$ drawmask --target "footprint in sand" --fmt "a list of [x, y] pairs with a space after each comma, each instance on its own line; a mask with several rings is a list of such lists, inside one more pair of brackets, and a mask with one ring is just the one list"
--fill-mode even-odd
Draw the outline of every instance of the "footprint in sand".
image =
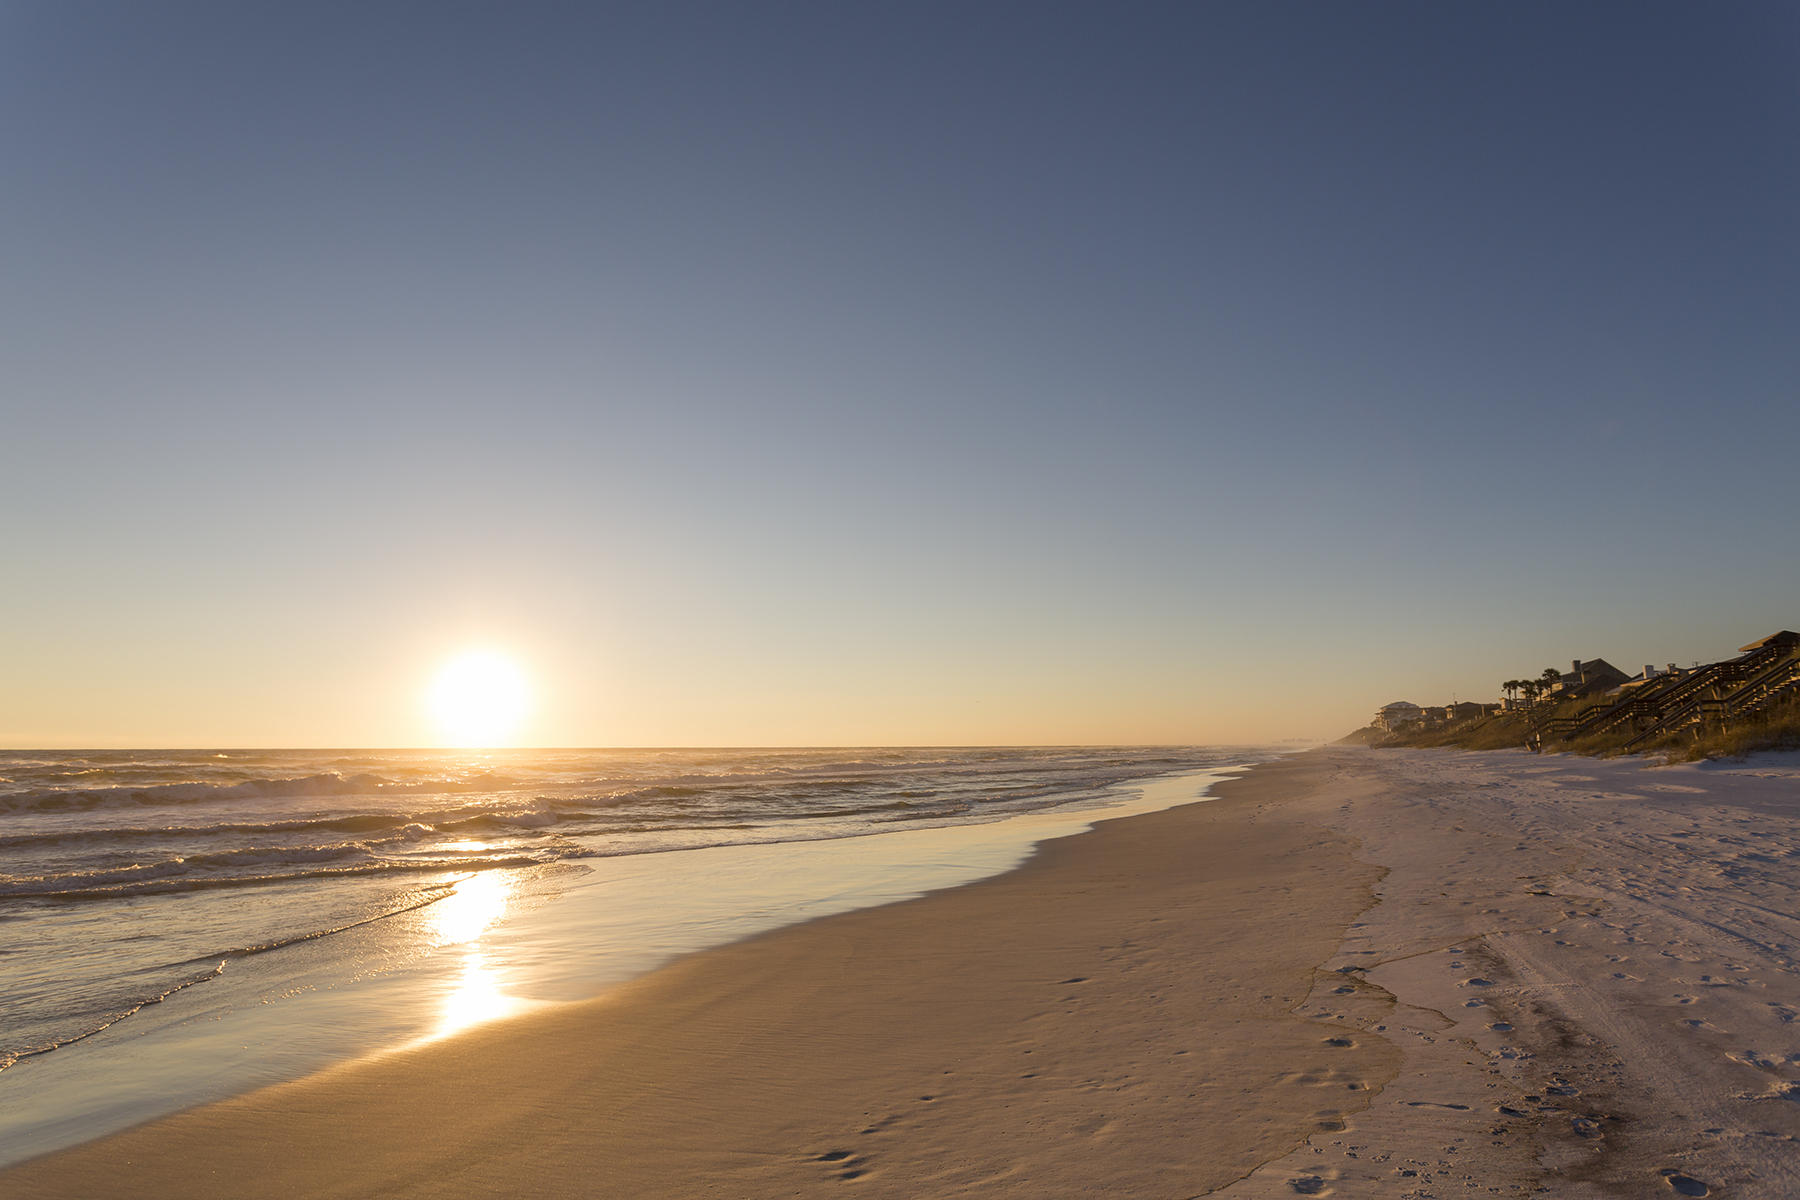
[[844, 1180], [853, 1180], [859, 1178], [867, 1173], [867, 1169], [863, 1162], [850, 1151], [838, 1149], [815, 1156], [813, 1161], [841, 1169], [835, 1171], [837, 1178]]
[[1289, 1181], [1289, 1186], [1294, 1192], [1304, 1195], [1322, 1195], [1329, 1194], [1330, 1190], [1322, 1177], [1315, 1175], [1308, 1175], [1295, 1178]]
[[1726, 1057], [1741, 1064], [1755, 1068], [1759, 1070], [1769, 1071], [1777, 1069], [1778, 1065], [1774, 1059], [1754, 1049], [1747, 1049], [1737, 1052], [1729, 1053]]
[[1661, 1172], [1665, 1181], [1677, 1194], [1690, 1197], [1704, 1197], [1710, 1194], [1709, 1186], [1699, 1180], [1673, 1169], [1666, 1169]]

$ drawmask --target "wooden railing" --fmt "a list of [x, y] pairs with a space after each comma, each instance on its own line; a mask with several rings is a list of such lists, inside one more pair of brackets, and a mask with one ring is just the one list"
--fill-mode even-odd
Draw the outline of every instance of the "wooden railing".
[[1727, 720], [1753, 716], [1791, 695], [1800, 693], [1800, 652], [1792, 647], [1781, 647], [1782, 656], [1743, 681], [1728, 694], [1691, 697], [1677, 707], [1665, 711], [1655, 725], [1641, 732], [1624, 744], [1624, 749], [1629, 750], [1655, 737], [1678, 732], [1711, 718]]
[[1575, 714], [1549, 717], [1536, 728], [1541, 737], [1565, 741], [1601, 733], [1626, 720], [1654, 717], [1668, 700], [1669, 694], [1691, 677], [1670, 675], [1661, 680], [1644, 684], [1632, 689], [1630, 694], [1615, 700], [1591, 705]]
[[1632, 694], [1567, 715], [1547, 717], [1533, 723], [1537, 744], [1600, 735], [1630, 720], [1638, 731], [1623, 747], [1629, 749], [1654, 737], [1676, 731], [1718, 712], [1747, 715], [1761, 710], [1780, 695], [1800, 686], [1800, 648], [1786, 643], [1768, 646], [1735, 659], [1706, 665], [1684, 676], [1672, 676], [1664, 683], [1647, 683], [1632, 689]]

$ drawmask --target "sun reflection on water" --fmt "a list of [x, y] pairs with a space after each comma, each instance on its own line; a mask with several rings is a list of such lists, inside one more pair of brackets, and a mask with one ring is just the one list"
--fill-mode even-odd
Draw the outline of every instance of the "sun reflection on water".
[[481, 935], [505, 915], [513, 887], [502, 872], [484, 872], [459, 881], [451, 895], [431, 907], [432, 930], [439, 947], [463, 946], [463, 967], [445, 992], [437, 1025], [431, 1037], [444, 1037], [485, 1022], [507, 1016], [528, 1006], [528, 1002], [506, 994], [506, 976], [477, 942]]
[[462, 972], [455, 985], [445, 998], [435, 1036], [445, 1037], [473, 1026], [509, 1015], [524, 1008], [527, 1003], [504, 992], [501, 973], [490, 966], [481, 950], [472, 948], [468, 953]]
[[499, 872], [485, 872], [459, 882], [451, 895], [431, 907], [430, 912], [437, 945], [455, 945], [473, 941], [504, 915], [511, 889]]

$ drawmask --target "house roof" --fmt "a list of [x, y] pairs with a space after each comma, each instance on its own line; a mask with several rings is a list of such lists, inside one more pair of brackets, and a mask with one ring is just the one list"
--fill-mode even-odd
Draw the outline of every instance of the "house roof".
[[1606, 672], [1618, 674], [1621, 678], [1627, 677], [1622, 671], [1602, 658], [1597, 658], [1592, 660], [1581, 660], [1579, 674], [1573, 672], [1563, 673], [1561, 677], [1565, 682], [1585, 678], [1591, 679]]
[[1800, 635], [1793, 631], [1783, 630], [1739, 648], [1740, 653], [1752, 652], [1770, 646], [1800, 642]]
[[1404, 700], [1392, 702], [1383, 706], [1377, 711], [1386, 711], [1391, 709], [1408, 708], [1417, 708], [1420, 706]]

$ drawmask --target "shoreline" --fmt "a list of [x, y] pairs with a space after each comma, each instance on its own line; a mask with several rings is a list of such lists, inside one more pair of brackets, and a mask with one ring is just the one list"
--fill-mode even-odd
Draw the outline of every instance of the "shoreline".
[[250, 1178], [259, 1190], [305, 1196], [572, 1195], [825, 1195], [849, 1182], [876, 1196], [1217, 1196], [1521, 1194], [1782, 1197], [1800, 1190], [1800, 820], [1800, 759], [1722, 767], [1650, 768], [1507, 752], [1323, 750], [1258, 765], [1215, 787], [1213, 801], [1102, 822], [1086, 833], [1046, 842], [1017, 870], [906, 901], [812, 920], [685, 958], [595, 999], [180, 1114], [0, 1172], [8, 1196], [55, 1198], [108, 1193], [127, 1170], [136, 1196], [234, 1196]]
[[[228, 978], [234, 991], [176, 994], [102, 1044], [80, 1042], [0, 1073], [0, 1169], [203, 1105], [447, 1036], [512, 1015], [588, 999], [682, 957], [819, 917], [892, 903], [1003, 873], [1025, 861], [1038, 843], [1082, 832], [1101, 820], [1208, 799], [1205, 789], [1243, 767], [1188, 768], [1110, 786], [1081, 803], [968, 822], [896, 828], [878, 835], [777, 841], [592, 859], [582, 875], [546, 894], [543, 880], [513, 873], [473, 875], [433, 907], [401, 916], [412, 928], [353, 926], [351, 951], [382, 964], [403, 955], [402, 967], [352, 976], [355, 958], [334, 941], [321, 962], [310, 938], [299, 946], [300, 960], [256, 958]], [[420, 954], [408, 940], [438, 944]]]
[[1214, 789], [1220, 799], [1098, 823], [1091, 831], [1043, 843], [1020, 868], [900, 903], [817, 919], [687, 957], [588, 1002], [530, 1015], [181, 1113], [0, 1172], [9, 1196], [71, 1196], [107, 1190], [127, 1168], [135, 1195], [231, 1195], [249, 1177], [264, 1191], [301, 1195], [588, 1194], [599, 1171], [613, 1192], [643, 1196], [776, 1194], [854, 1181], [880, 1195], [958, 1194], [1003, 1185], [1036, 1195], [1077, 1194], [1099, 1177], [1136, 1195], [1186, 1195], [1227, 1184], [1365, 1104], [1397, 1055], [1378, 1040], [1342, 1046], [1290, 1010], [1310, 991], [1314, 965], [1333, 950], [1378, 873], [1353, 863], [1348, 842], [1254, 817], [1257, 768]]

